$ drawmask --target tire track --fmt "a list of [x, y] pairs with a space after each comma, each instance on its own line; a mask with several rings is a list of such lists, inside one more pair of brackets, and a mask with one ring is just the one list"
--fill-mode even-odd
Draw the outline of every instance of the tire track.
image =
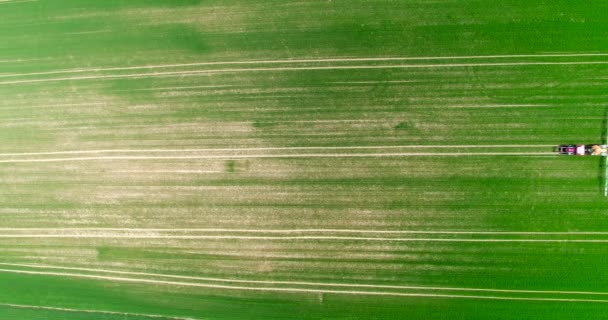
[[88, 228], [0, 228], [0, 231], [77, 231], [81, 232], [98, 231], [146, 232], [215, 232], [242, 233], [359, 233], [382, 234], [438, 234], [461, 235], [608, 235], [608, 232], [596, 231], [566, 231], [562, 232], [558, 231], [554, 232], [532, 231], [452, 231], [412, 230], [375, 230], [353, 229], [239, 229], [217, 228]]
[[145, 276], [163, 278], [169, 278], [187, 280], [252, 284], [310, 286], [333, 287], [360, 288], [387, 289], [423, 290], [438, 291], [456, 291], [506, 293], [548, 294], [577, 295], [608, 295], [608, 292], [586, 291], [543, 290], [505, 289], [451, 287], [416, 286], [396, 285], [353, 284], [345, 283], [314, 282], [304, 281], [284, 281], [262, 280], [250, 280], [188, 276], [141, 272], [117, 271], [112, 270], [89, 268], [67, 267], [10, 263], [0, 263], [0, 265], [7, 266], [41, 269], [47, 269], [73, 271], [95, 272], [113, 274]]
[[195, 318], [187, 317], [180, 317], [159, 315], [151, 314], [133, 313], [113, 311], [100, 310], [82, 309], [78, 309], [58, 307], [45, 306], [31, 305], [15, 304], [7, 303], [0, 303], [0, 307], [14, 308], [19, 309], [25, 309], [40, 310], [61, 312], [78, 313], [95, 314], [116, 316], [131, 317], [136, 317], [157, 319], [178, 320], [196, 320]]
[[0, 163], [46, 163], [69, 162], [107, 161], [146, 160], [209, 160], [216, 159], [227, 160], [250, 159], [287, 158], [373, 158], [396, 157], [461, 157], [484, 156], [558, 156], [553, 152], [466, 152], [444, 153], [437, 152], [423, 153], [418, 152], [416, 153], [310, 153], [288, 154], [238, 154], [218, 155], [156, 156], [108, 156], [86, 157], [48, 158], [36, 158], [8, 159], [0, 160]]
[[17, 156], [48, 155], [90, 154], [115, 153], [151, 153], [206, 152], [228, 151], [232, 152], [251, 151], [257, 151], [314, 150], [328, 150], [379, 149], [421, 148], [528, 148], [555, 147], [556, 145], [545, 144], [525, 145], [503, 144], [494, 144], [492, 145], [395, 145], [373, 146], [330, 146], [290, 147], [262, 147], [240, 148], [202, 148], [180, 149], [108, 149], [86, 150], [53, 151], [43, 152], [0, 153], [0, 157]]
[[377, 237], [335, 236], [251, 236], [229, 235], [154, 235], [146, 234], [140, 235], [126, 234], [61, 234], [0, 234], [0, 238], [9, 239], [117, 239], [146, 239], [199, 240], [252, 240], [275, 241], [353, 241], [376, 242], [439, 242], [470, 243], [608, 243], [608, 239], [494, 239], [448, 238], [399, 238]]
[[248, 155], [233, 155], [201, 156], [118, 156], [96, 157], [49, 158], [47, 159], [20, 159], [0, 160], [0, 163], [39, 163], [62, 162], [106, 161], [139, 160], [193, 160], [216, 159], [228, 160], [247, 159], [284, 158], [369, 158], [392, 157], [409, 157], [413, 156], [417, 157], [426, 156], [442, 157], [499, 156], [532, 156], [530, 155], [554, 156], [556, 153], [546, 152], [501, 152], [492, 152], [490, 153], [391, 153], [339, 154], [278, 154], [270, 155], [266, 154]]
[[39, 0], [0, 0], [0, 5], [9, 4], [14, 4], [25, 3], [32, 2], [36, 2]]
[[[228, 65], [284, 64], [316, 63], [339, 62], [375, 62], [398, 61], [435, 60], [499, 59], [514, 58], [537, 58], [592, 57], [607, 57], [608, 53], [573, 53], [569, 54], [533, 54], [511, 55], [492, 55], [460, 56], [431, 56], [409, 57], [372, 57], [350, 58], [329, 58], [307, 59], [293, 59], [259, 60], [225, 61], [200, 62], [176, 64], [150, 65], [123, 67], [106, 67], [86, 68], [40, 72], [13, 74], [1, 74], [0, 78], [41, 75], [66, 74], [92, 72], [119, 71], [125, 71], [147, 69], [155, 69], [178, 68], [205, 66]], [[2, 0], [6, 2], [12, 0]]]
[[96, 275], [75, 273], [17, 270], [11, 269], [0, 269], [0, 272], [17, 274], [59, 277], [78, 278], [96, 280], [104, 280], [118, 282], [189, 287], [223, 290], [250, 291], [257, 292], [277, 292], [296, 293], [319, 294], [331, 294], [369, 296], [421, 297], [432, 298], [468, 299], [487, 300], [508, 300], [531, 301], [560, 302], [593, 303], [608, 303], [608, 300], [600, 299], [566, 298], [540, 297], [529, 297], [478, 295], [441, 294], [431, 293], [382, 291], [350, 290], [320, 289], [286, 287], [259, 287], [217, 284], [209, 284], [177, 281], [155, 280], [151, 279]]
[[354, 70], [377, 69], [418, 69], [423, 68], [428, 69], [473, 67], [534, 66], [565, 65], [607, 65], [608, 61], [590, 61], [546, 62], [505, 62], [483, 63], [466, 63], [444, 64], [411, 64], [389, 65], [361, 65], [339, 66], [316, 66], [294, 67], [238, 68], [213, 69], [189, 71], [173, 71], [129, 74], [97, 75], [56, 78], [35, 79], [4, 81], [0, 81], [0, 85], [27, 84], [73, 81], [94, 80], [123, 79], [128, 78], [132, 79], [143, 78], [168, 77], [179, 77], [231, 73], [264, 72], [307, 71], [332, 70]]

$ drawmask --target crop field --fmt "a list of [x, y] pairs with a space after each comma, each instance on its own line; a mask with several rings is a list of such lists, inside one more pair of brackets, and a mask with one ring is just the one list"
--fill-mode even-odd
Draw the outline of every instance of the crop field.
[[603, 1], [345, 0], [309, 1], [269, 0], [0, 0], [0, 319], [451, 319], [605, 319], [608, 302], [608, 199], [603, 197], [603, 169], [600, 158], [559, 156], [553, 149], [560, 143], [603, 143], [608, 105], [608, 2]]

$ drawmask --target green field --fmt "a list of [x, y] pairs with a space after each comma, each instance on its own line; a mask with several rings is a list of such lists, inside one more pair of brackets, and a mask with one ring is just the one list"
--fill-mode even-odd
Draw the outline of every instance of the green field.
[[608, 200], [602, 196], [603, 170], [597, 157], [556, 156], [552, 149], [560, 143], [602, 143], [608, 106], [608, 3], [604, 1], [488, 1], [330, 0], [326, 1], [216, 0], [2, 0], [0, 8], [0, 319], [604, 319], [608, 302]]

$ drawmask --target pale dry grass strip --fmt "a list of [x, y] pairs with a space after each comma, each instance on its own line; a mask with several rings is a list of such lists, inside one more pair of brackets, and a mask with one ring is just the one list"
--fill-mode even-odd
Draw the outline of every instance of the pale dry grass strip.
[[150, 173], [161, 174], [165, 173], [184, 174], [202, 174], [219, 173], [223, 173], [226, 171], [222, 171], [216, 170], [217, 171], [209, 170], [113, 170], [107, 172], [116, 173], [146, 173], [146, 174]]
[[[422, 81], [416, 80], [388, 80], [386, 81], [336, 81], [328, 82], [326, 83], [337, 84], [377, 84], [396, 83], [418, 83]], [[428, 81], [423, 81], [426, 82]]]
[[197, 89], [210, 89], [219, 88], [238, 87], [235, 85], [203, 85], [199, 86], [189, 86], [167, 87], [163, 87], [143, 88], [139, 89], [123, 90], [116, 90], [119, 91], [126, 91], [130, 92], [135, 91], [150, 91], [171, 90], [176, 90]]

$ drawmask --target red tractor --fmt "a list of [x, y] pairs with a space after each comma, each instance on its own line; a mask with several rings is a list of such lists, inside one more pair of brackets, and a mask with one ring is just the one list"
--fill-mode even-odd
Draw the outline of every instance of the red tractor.
[[582, 156], [587, 155], [604, 156], [608, 156], [608, 145], [599, 145], [595, 144], [595, 145], [591, 144], [583, 145], [568, 144], [566, 145], [559, 145], [558, 150], [559, 154], [568, 155], [575, 155]]

